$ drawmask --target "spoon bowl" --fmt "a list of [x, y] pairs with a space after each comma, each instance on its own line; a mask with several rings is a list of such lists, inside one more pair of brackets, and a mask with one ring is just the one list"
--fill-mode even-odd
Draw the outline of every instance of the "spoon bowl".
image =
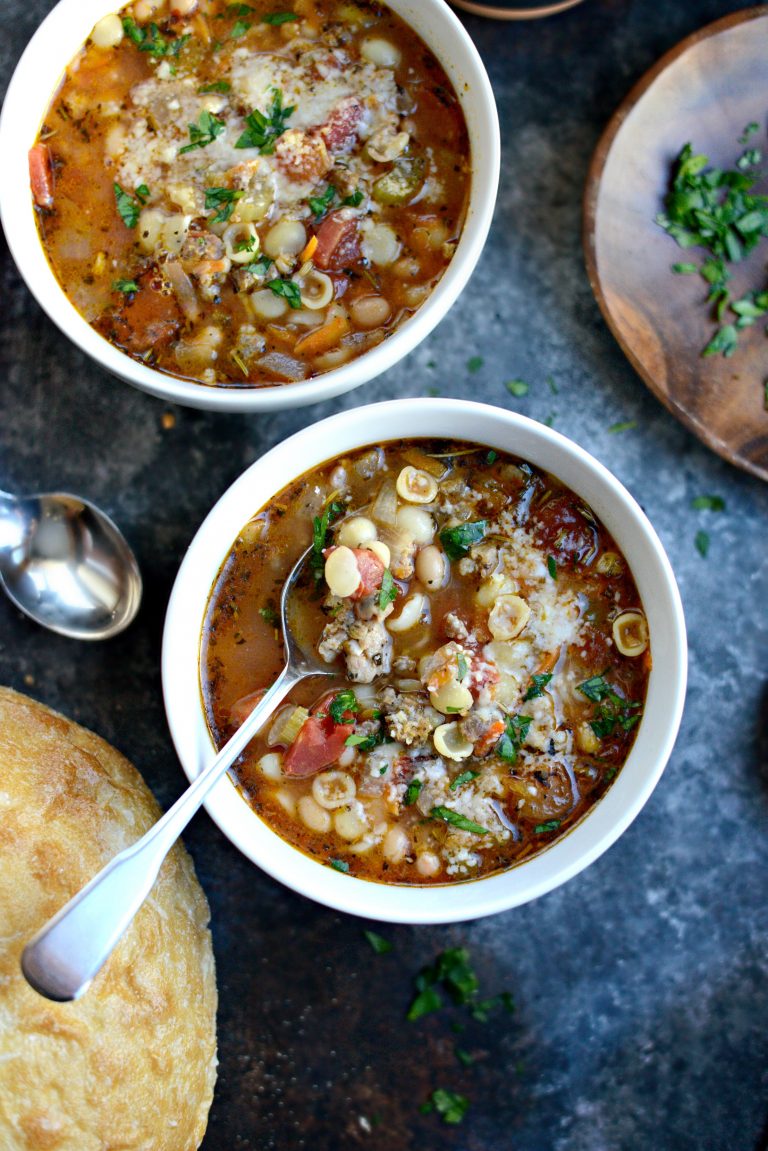
[[0, 584], [14, 604], [37, 623], [61, 635], [82, 640], [100, 640], [116, 635], [129, 625], [139, 609], [142, 590], [141, 575], [133, 553], [115, 523], [94, 504], [68, 493], [48, 493], [19, 497], [0, 491]]

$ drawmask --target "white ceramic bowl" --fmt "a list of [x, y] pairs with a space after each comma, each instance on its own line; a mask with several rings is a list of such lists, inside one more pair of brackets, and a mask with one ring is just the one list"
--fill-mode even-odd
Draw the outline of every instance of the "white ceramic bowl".
[[302, 854], [273, 832], [247, 805], [228, 778], [216, 784], [205, 804], [211, 816], [235, 845], [268, 873], [304, 895], [334, 908], [381, 920], [418, 923], [446, 922], [480, 917], [527, 902], [572, 877], [606, 850], [631, 823], [651, 794], [670, 756], [681, 718], [686, 685], [687, 651], [683, 611], [675, 579], [662, 545], [642, 510], [622, 485], [592, 456], [557, 432], [512, 412], [469, 402], [438, 399], [412, 399], [362, 407], [328, 418], [279, 444], [249, 468], [220, 499], [199, 529], [181, 566], [170, 600], [163, 638], [162, 675], [166, 709], [172, 737], [186, 775], [192, 780], [215, 754], [201, 703], [200, 638], [207, 603], [217, 573], [244, 524], [299, 473], [358, 447], [410, 437], [441, 437], [471, 441], [515, 454], [552, 473], [586, 500], [614, 537], [632, 569], [648, 619], [653, 660], [644, 715], [628, 760], [605, 795], [571, 831], [533, 858], [495, 876], [458, 884], [419, 888], [381, 884], [338, 873]]
[[12, 255], [27, 284], [48, 315], [75, 344], [115, 376], [157, 397], [198, 408], [236, 412], [277, 410], [317, 402], [344, 393], [376, 377], [414, 349], [449, 311], [471, 276], [483, 248], [493, 214], [499, 174], [500, 146], [498, 118], [490, 82], [477, 50], [462, 25], [443, 0], [386, 0], [390, 8], [407, 21], [430, 47], [453, 82], [467, 121], [472, 157], [472, 177], [468, 214], [457, 250], [441, 281], [416, 313], [381, 344], [339, 368], [304, 382], [249, 389], [207, 386], [171, 377], [130, 358], [97, 333], [80, 315], [62, 291], [48, 263], [38, 237], [29, 182], [27, 156], [67, 65], [88, 37], [96, 21], [116, 8], [115, 0], [60, 0], [33, 36], [12, 77], [0, 119], [0, 215]]

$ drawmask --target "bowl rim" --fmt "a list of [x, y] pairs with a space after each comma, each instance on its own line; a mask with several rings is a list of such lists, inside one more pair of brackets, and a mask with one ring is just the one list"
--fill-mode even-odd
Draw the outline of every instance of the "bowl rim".
[[[0, 168], [0, 216], [12, 257], [31, 292], [53, 323], [82, 351], [113, 376], [165, 401], [210, 410], [245, 412], [283, 410], [332, 398], [374, 379], [414, 349], [446, 315], [466, 285], [482, 253], [493, 216], [500, 173], [500, 130], [493, 89], [481, 57], [460, 20], [442, 0], [384, 0], [400, 17], [413, 26], [435, 54], [452, 81], [463, 110], [469, 134], [472, 169], [466, 216], [455, 254], [437, 285], [417, 311], [374, 348], [338, 368], [301, 382], [253, 388], [206, 385], [168, 375], [139, 363], [109, 343], [82, 317], [58, 283], [39, 240], [27, 171], [27, 155], [65, 70], [100, 15], [115, 11], [114, 0], [59, 0], [32, 36], [13, 72], [0, 116], [0, 149], [6, 160]], [[51, 73], [50, 62], [58, 69], [56, 83], [41, 90], [39, 76]], [[450, 56], [435, 47], [435, 28], [448, 45]]]
[[[169, 601], [163, 634], [161, 667], [164, 700], [171, 736], [183, 769], [191, 782], [215, 752], [204, 717], [199, 673], [200, 641], [205, 610], [214, 581], [240, 530], [289, 480], [346, 451], [399, 438], [424, 438], [432, 436], [461, 439], [516, 454], [557, 475], [589, 503], [617, 541], [634, 574], [649, 623], [654, 656], [644, 714], [627, 761], [606, 793], [569, 832], [533, 857], [501, 873], [477, 880], [425, 887], [384, 884], [338, 873], [292, 847], [254, 814], [228, 778], [216, 783], [204, 805], [224, 834], [260, 868], [295, 891], [337, 910], [385, 921], [407, 923], [444, 923], [473, 919], [515, 907], [541, 895], [574, 876], [605, 851], [624, 832], [648, 800], [670, 757], [682, 716], [687, 678], [687, 643], [682, 604], [672, 568], [656, 532], [631, 494], [600, 462], [563, 434], [516, 413], [469, 401], [428, 398], [397, 400], [350, 409], [294, 434], [261, 456], [224, 492], [198, 529], [180, 566]], [[298, 473], [289, 461], [302, 460]]]

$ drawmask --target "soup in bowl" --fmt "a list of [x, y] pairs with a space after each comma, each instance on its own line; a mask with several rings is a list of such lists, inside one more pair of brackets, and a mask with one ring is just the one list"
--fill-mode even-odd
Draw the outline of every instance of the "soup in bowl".
[[[0, 141], [17, 156], [12, 167], [17, 181], [25, 133], [32, 199], [0, 181], [0, 204], [11, 247], [30, 285], [57, 321], [105, 365], [147, 390], [202, 407], [264, 408], [314, 402], [367, 380], [411, 349], [446, 312], [471, 273], [488, 229], [498, 174], [498, 129], [490, 86], [474, 49], [457, 20], [436, 0], [378, 5], [330, 0], [293, 0], [279, 10], [265, 0], [238, 6], [219, 0], [139, 0], [118, 11], [62, 0], [34, 38], [11, 84], [0, 130]], [[61, 76], [63, 80], [41, 108], [39, 74]], [[17, 232], [17, 212], [23, 211], [24, 230]]]
[[227, 492], [198, 533], [173, 590], [164, 639], [163, 675], [169, 724], [184, 767], [191, 779], [245, 717], [283, 664], [275, 602], [294, 560], [312, 544], [306, 579], [294, 592], [296, 637], [338, 676], [305, 681], [260, 732], [228, 780], [217, 786], [207, 804], [220, 826], [254, 861], [296, 889], [332, 906], [385, 919], [421, 922], [469, 918], [524, 902], [575, 873], [609, 845], [638, 812], [662, 771], [679, 723], [685, 680], [684, 628], [677, 589], [659, 541], [635, 502], [597, 462], [557, 433], [510, 413], [460, 401], [400, 401], [337, 416], [273, 449]]

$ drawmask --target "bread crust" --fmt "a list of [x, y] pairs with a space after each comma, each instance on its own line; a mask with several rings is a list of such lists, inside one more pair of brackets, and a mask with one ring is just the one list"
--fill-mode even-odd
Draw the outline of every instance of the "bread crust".
[[73, 1004], [48, 1002], [25, 983], [19, 968], [21, 950], [32, 934], [116, 853], [136, 840], [160, 815], [159, 808], [137, 770], [107, 742], [46, 707], [7, 688], [0, 688], [0, 1144], [5, 1151], [195, 1151], [204, 1136], [216, 1075], [216, 983], [207, 903], [185, 849], [178, 843], [163, 866], [152, 893], [87, 994]]

